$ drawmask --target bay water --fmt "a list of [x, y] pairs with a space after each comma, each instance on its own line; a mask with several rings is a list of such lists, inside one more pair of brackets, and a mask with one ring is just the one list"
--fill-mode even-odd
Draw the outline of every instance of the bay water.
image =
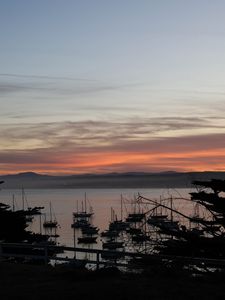
[[[107, 228], [111, 218], [111, 209], [112, 207], [120, 220], [121, 213], [121, 195], [125, 204], [123, 210], [123, 214], [130, 210], [129, 206], [133, 199], [139, 194], [147, 198], [154, 199], [174, 197], [177, 198], [181, 197], [190, 198], [189, 194], [192, 190], [188, 189], [109, 189], [31, 189], [29, 190], [25, 190], [25, 207], [44, 206], [43, 213], [48, 220], [50, 212], [49, 205], [51, 201], [53, 217], [54, 219], [55, 216], [59, 224], [58, 233], [60, 235], [58, 242], [63, 245], [69, 246], [73, 246], [73, 230], [71, 227], [73, 220], [72, 216], [73, 212], [77, 211], [77, 206], [80, 211], [82, 208], [82, 201], [84, 206], [85, 193], [86, 195], [87, 208], [92, 207], [94, 212], [93, 223], [94, 225], [99, 227], [101, 232]], [[15, 209], [22, 209], [22, 191], [14, 189], [10, 190], [4, 189], [0, 190], [0, 202], [13, 206], [13, 194], [15, 201], [14, 200]], [[193, 208], [186, 201], [178, 201], [175, 208], [187, 213]], [[43, 229], [40, 228], [40, 219], [37, 215], [28, 229], [38, 232]]]

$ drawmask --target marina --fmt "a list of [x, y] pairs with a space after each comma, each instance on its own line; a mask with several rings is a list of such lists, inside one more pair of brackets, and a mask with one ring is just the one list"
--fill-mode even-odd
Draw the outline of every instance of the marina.
[[[182, 196], [180, 191], [176, 190], [174, 196], [167, 190], [167, 196], [149, 197], [138, 192], [129, 198], [121, 194], [118, 200], [114, 200], [117, 191], [111, 191], [112, 199], [102, 199], [104, 204], [109, 204], [104, 208], [110, 211], [110, 217], [105, 224], [99, 223], [95, 213], [95, 208], [100, 200], [100, 195], [95, 192], [99, 199], [91, 202], [85, 191], [83, 199], [70, 200], [73, 209], [66, 215], [67, 225], [71, 221], [69, 228], [65, 228], [65, 223], [61, 225], [56, 215], [60, 216], [59, 209], [53, 214], [53, 199], [49, 199], [49, 213], [43, 212], [44, 206], [38, 206], [36, 201], [34, 208], [16, 210], [16, 201], [15, 192], [13, 196], [13, 213], [19, 212], [21, 216], [25, 216], [24, 221], [29, 230], [23, 244], [15, 244], [15, 249], [4, 244], [4, 239], [1, 245], [1, 255], [14, 255], [19, 257], [23, 254], [21, 249], [26, 248], [26, 255], [44, 261], [86, 261], [86, 265], [112, 265], [128, 267], [132, 265], [134, 269], [140, 264], [145, 265], [156, 259], [162, 261], [166, 259], [168, 263], [173, 264], [183, 257], [183, 264], [188, 261], [193, 263], [194, 258], [194, 265], [215, 261], [221, 258], [221, 267], [224, 256], [223, 249], [224, 241], [223, 236], [224, 228], [223, 199], [222, 195], [225, 189], [222, 181], [216, 180], [194, 182], [197, 191], [186, 191], [186, 197]], [[63, 244], [64, 233], [70, 230], [70, 239], [68, 243]], [[22, 188], [22, 204], [24, 208], [25, 193]], [[11, 205], [2, 204], [8, 211]], [[32, 226], [36, 219], [40, 226]], [[66, 202], [63, 202], [61, 208], [67, 208]], [[27, 215], [33, 218], [31, 222], [27, 220]], [[55, 200], [54, 206], [58, 207]], [[44, 234], [41, 233], [44, 228]]]
[[[85, 192], [90, 203], [89, 207], [92, 206], [94, 214], [92, 218], [94, 225], [99, 228], [101, 233], [108, 228], [112, 215], [111, 207], [114, 209], [115, 214], [121, 218], [121, 193], [123, 196], [124, 200], [127, 199], [127, 203], [130, 203], [130, 199], [134, 199], [134, 195], [142, 194], [146, 197], [150, 195], [156, 199], [163, 195], [167, 196], [171, 194], [178, 196], [177, 190], [183, 197], [188, 197], [188, 193], [192, 190], [188, 189], [171, 190], [159, 189], [85, 189], [87, 190], [79, 189], [26, 189], [25, 192], [30, 207], [42, 207], [42, 224], [46, 215], [47, 220], [50, 218], [49, 204], [51, 201], [56, 218], [59, 225], [56, 232], [59, 234], [58, 242], [62, 245], [73, 246], [73, 230], [71, 226], [73, 222], [73, 213], [77, 211], [77, 203], [81, 205], [79, 207], [82, 211], [82, 201], [84, 201]], [[13, 201], [12, 196], [14, 194], [15, 210], [22, 209], [21, 194], [21, 189], [15, 190], [5, 190], [3, 187], [0, 193], [0, 202], [12, 206]], [[43, 227], [40, 229], [40, 216], [37, 216], [29, 226], [29, 229], [39, 233], [43, 231]], [[181, 208], [187, 212], [192, 211], [193, 207], [189, 202], [183, 208], [183, 204], [177, 203], [177, 208]], [[117, 233], [110, 231], [110, 235], [117, 234]], [[131, 204], [126, 207], [130, 209]], [[125, 206], [124, 208], [124, 217], [125, 215]], [[109, 225], [112, 226], [120, 226], [118, 225]], [[114, 223], [119, 225], [119, 222]]]

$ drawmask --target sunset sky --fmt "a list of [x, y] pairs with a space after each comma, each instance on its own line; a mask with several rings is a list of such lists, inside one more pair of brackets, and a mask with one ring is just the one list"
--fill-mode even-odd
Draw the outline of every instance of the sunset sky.
[[158, 172], [171, 170], [178, 171], [203, 171], [210, 170], [225, 171], [225, 0], [219, 0], [67, 0], [1, 0], [0, 5], [0, 146], [0, 174], [30, 171], [53, 174], [100, 173], [137, 171]]

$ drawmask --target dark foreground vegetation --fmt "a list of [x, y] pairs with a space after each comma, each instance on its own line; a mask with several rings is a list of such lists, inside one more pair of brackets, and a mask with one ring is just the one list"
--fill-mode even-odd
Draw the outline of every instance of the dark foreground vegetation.
[[84, 299], [129, 299], [127, 300], [136, 299], [201, 299], [224, 299], [225, 295], [225, 274], [208, 274], [204, 276], [195, 276], [181, 272], [176, 272], [169, 270], [151, 269], [142, 274], [123, 274], [116, 270], [100, 270], [95, 272], [86, 270], [75, 270], [62, 267], [38, 266], [0, 262], [0, 299]]

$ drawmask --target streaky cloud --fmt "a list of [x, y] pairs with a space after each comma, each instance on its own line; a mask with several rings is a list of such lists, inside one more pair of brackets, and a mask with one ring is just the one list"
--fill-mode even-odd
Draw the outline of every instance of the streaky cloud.
[[[180, 170], [191, 170], [220, 169], [224, 167], [225, 149], [225, 132], [221, 133], [216, 132], [217, 127], [206, 120], [197, 118], [169, 117], [171, 118], [151, 118], [142, 120], [128, 120], [117, 122], [88, 120], [80, 122], [58, 122], [34, 124], [26, 123], [3, 125], [0, 134], [1, 145], [0, 156], [0, 167], [5, 170], [13, 167], [18, 170], [33, 170], [45, 172], [71, 173], [98, 172], [104, 169], [114, 171], [125, 171], [142, 170], [147, 171]], [[202, 134], [198, 134], [194, 131], [199, 128], [206, 129]], [[169, 130], [177, 132], [177, 136], [168, 136]], [[211, 125], [215, 132], [211, 134], [207, 133]], [[188, 130], [189, 134], [180, 134], [184, 129]]]
[[67, 77], [55, 76], [41, 75], [27, 74], [23, 74], [5, 73], [0, 73], [0, 76], [3, 77], [23, 78], [43, 79], [44, 80], [49, 79], [58, 80], [75, 81], [85, 81], [96, 82], [99, 80], [95, 79], [84, 78], [74, 77]]

